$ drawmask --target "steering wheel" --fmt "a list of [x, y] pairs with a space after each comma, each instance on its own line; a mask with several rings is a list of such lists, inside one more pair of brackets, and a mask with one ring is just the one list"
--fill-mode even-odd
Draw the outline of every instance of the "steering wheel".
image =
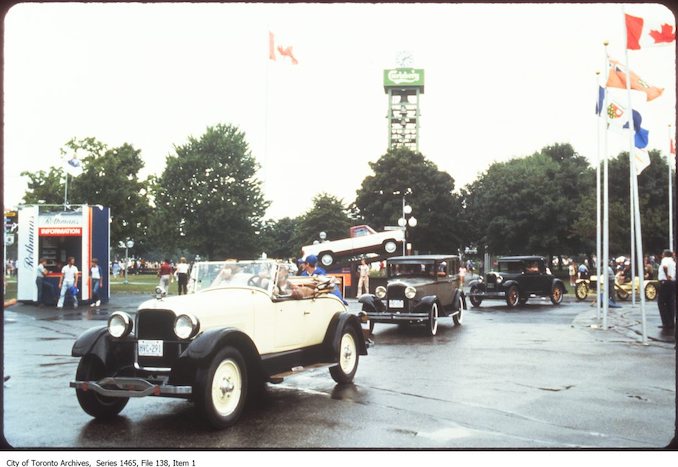
[[248, 279], [247, 284], [249, 286], [260, 287], [261, 281], [261, 277], [254, 275]]

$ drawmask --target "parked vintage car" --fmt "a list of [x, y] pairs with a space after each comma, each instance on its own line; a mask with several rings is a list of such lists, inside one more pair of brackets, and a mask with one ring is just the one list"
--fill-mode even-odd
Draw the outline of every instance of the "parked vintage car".
[[472, 306], [477, 307], [486, 299], [505, 299], [508, 306], [513, 307], [527, 302], [529, 298], [535, 296], [550, 297], [552, 304], [560, 304], [567, 290], [563, 282], [548, 271], [544, 259], [538, 256], [513, 256], [500, 258], [497, 263], [497, 269], [486, 274], [484, 278], [480, 278], [469, 283], [469, 298]]
[[[594, 293], [597, 288], [595, 274], [588, 279], [577, 279], [575, 287], [575, 295], [578, 301], [585, 300], [590, 292]], [[615, 279], [614, 289], [615, 287], [615, 295], [621, 300], [628, 300], [633, 290], [632, 283], [628, 282], [620, 283]], [[656, 300], [658, 292], [659, 281], [655, 280], [644, 280], [644, 294], [646, 300]], [[639, 278], [635, 277], [635, 290], [638, 295], [640, 289]]]
[[157, 297], [140, 305], [134, 317], [120, 310], [111, 314], [107, 326], [90, 329], [79, 337], [72, 348], [72, 356], [80, 358], [75, 380], [69, 385], [76, 389], [77, 398], [84, 411], [96, 418], [107, 418], [120, 413], [130, 397], [161, 396], [192, 399], [211, 426], [223, 428], [234, 424], [240, 415], [246, 400], [266, 383], [280, 383], [284, 377], [305, 369], [327, 366], [332, 377], [337, 383], [351, 383], [358, 368], [359, 356], [368, 354], [360, 322], [355, 314], [349, 314], [343, 302], [329, 291], [333, 285], [330, 278], [290, 276], [286, 263], [270, 260], [195, 263], [193, 271], [194, 294], [166, 297], [160, 288]]
[[363, 254], [377, 254], [390, 255], [396, 253], [398, 249], [402, 244], [404, 240], [404, 231], [400, 229], [378, 232], [366, 225], [360, 225], [349, 228], [349, 237], [342, 239], [329, 241], [308, 245], [302, 247], [302, 257], [305, 258], [309, 255], [316, 255], [323, 267], [330, 267], [337, 262], [338, 258], [351, 257]]
[[427, 332], [431, 336], [436, 335], [439, 317], [451, 316], [455, 325], [461, 324], [466, 306], [463, 290], [459, 284], [459, 272], [460, 260], [458, 256], [442, 255], [402, 256], [389, 258], [386, 263], [387, 285], [377, 287], [374, 294], [364, 294], [359, 299], [363, 311], [368, 315], [370, 332], [376, 323], [425, 323]]

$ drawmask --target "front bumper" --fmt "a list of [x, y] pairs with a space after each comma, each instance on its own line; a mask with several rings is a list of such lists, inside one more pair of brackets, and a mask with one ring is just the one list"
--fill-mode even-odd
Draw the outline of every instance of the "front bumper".
[[385, 323], [386, 322], [422, 321], [427, 320], [429, 317], [428, 313], [400, 312], [390, 311], [388, 312], [368, 312], [367, 315], [370, 321]]
[[192, 394], [192, 386], [178, 386], [161, 383], [153, 383], [144, 378], [132, 377], [107, 377], [97, 381], [73, 381], [69, 383], [70, 387], [84, 391], [93, 391], [103, 396], [110, 397], [141, 397], [152, 396], [189, 398]]

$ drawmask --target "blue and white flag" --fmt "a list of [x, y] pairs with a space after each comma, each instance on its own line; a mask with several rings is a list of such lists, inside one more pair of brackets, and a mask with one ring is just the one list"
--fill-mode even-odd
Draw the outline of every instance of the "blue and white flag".
[[[626, 133], [626, 131], [629, 127], [628, 120], [628, 90], [613, 88], [607, 88], [607, 101], [605, 104], [605, 112], [609, 129], [614, 131]], [[631, 113], [633, 125], [634, 137], [634, 147], [642, 149], [647, 147], [649, 139], [649, 131], [642, 126], [642, 116], [647, 98], [644, 92], [631, 90], [631, 100], [632, 106]], [[604, 92], [603, 88], [600, 88], [596, 111], [600, 116], [603, 105]]]
[[68, 174], [75, 177], [81, 175], [83, 172], [83, 168], [81, 162], [75, 154], [71, 158], [66, 160], [64, 164], [64, 169], [66, 172]]

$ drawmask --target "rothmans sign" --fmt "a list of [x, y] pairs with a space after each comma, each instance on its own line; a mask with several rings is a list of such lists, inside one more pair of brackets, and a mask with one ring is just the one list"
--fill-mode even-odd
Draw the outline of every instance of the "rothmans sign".
[[424, 69], [404, 68], [399, 68], [395, 69], [390, 69], [384, 70], [384, 88], [395, 87], [421, 87], [423, 93], [424, 81]]

